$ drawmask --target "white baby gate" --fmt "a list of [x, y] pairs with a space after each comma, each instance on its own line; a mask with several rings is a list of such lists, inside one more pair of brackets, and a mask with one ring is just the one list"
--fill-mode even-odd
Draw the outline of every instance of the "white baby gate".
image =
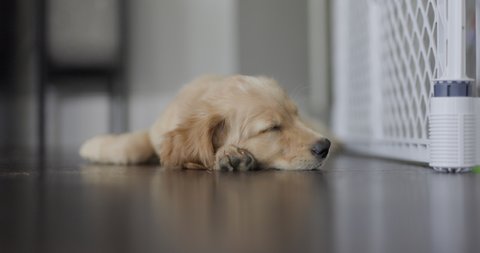
[[333, 86], [334, 91], [333, 118], [334, 131], [350, 150], [367, 154], [418, 162], [429, 163], [431, 167], [443, 171], [465, 171], [480, 164], [480, 103], [476, 97], [475, 82], [465, 75], [465, 0], [334, 0], [333, 5], [333, 59], [334, 63]]

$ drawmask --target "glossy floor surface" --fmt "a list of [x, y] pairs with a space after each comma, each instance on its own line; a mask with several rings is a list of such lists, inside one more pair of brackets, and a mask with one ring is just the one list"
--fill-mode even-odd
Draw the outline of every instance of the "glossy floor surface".
[[197, 171], [171, 171], [155, 166], [105, 166], [86, 164], [75, 156], [59, 155], [46, 158], [28, 154], [4, 152], [0, 161], [0, 252], [237, 252], [476, 252], [480, 252], [480, 174], [440, 174], [426, 168], [387, 161], [343, 155], [331, 159], [323, 171], [261, 171], [240, 173]]

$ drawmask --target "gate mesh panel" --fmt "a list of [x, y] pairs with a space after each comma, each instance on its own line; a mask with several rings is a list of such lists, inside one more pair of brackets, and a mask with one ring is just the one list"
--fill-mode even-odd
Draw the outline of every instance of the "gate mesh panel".
[[335, 70], [334, 81], [335, 100], [334, 111], [334, 129], [350, 148], [367, 153], [426, 162], [428, 161], [428, 130], [429, 99], [432, 94], [432, 81], [441, 75], [445, 62], [445, 56], [441, 53], [446, 43], [443, 37], [443, 27], [445, 23], [444, 0], [336, 0], [335, 7], [334, 33], [335, 37], [334, 50]]

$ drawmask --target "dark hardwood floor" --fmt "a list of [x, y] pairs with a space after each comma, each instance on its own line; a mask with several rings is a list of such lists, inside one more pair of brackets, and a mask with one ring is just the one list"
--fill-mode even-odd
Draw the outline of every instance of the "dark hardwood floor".
[[333, 157], [322, 171], [260, 171], [239, 173], [198, 171], [169, 171], [157, 166], [115, 166], [86, 164], [75, 155], [59, 154], [45, 157], [15, 152], [3, 152], [0, 161], [0, 252], [252, 252], [470, 252], [480, 252], [480, 174], [441, 174], [427, 168], [388, 161], [344, 155]]

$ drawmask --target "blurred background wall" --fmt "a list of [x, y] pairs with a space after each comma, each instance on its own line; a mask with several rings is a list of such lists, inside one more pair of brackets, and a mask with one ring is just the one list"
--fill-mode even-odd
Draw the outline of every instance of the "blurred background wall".
[[[82, 141], [96, 134], [148, 128], [182, 85], [199, 75], [206, 73], [264, 75], [276, 78], [305, 110], [321, 118], [325, 118], [328, 104], [328, 38], [326, 29], [328, 22], [328, 5], [326, 0], [138, 0], [134, 1], [116, 0], [45, 0], [39, 1], [17, 0], [3, 0], [1, 6], [11, 4], [7, 9], [15, 10], [13, 17], [0, 15], [3, 19], [16, 20], [10, 25], [13, 29], [2, 27], [2, 36], [13, 42], [15, 54], [6, 57], [14, 62], [15, 67], [1, 76], [11, 76], [11, 80], [2, 81], [2, 96], [0, 114], [0, 146], [30, 148], [38, 146], [38, 136], [42, 134], [46, 147], [76, 149]], [[39, 122], [44, 121], [44, 130], [38, 127]], [[2, 62], [2, 69], [9, 65]], [[44, 109], [39, 108], [43, 99]]]
[[190, 0], [160, 1], [144, 0], [130, 1], [129, 45], [128, 49], [129, 61], [128, 65], [129, 129], [147, 128], [152, 124], [161, 111], [176, 93], [181, 85], [199, 75], [207, 73], [230, 74], [238, 72], [237, 41], [237, 0], [206, 0], [202, 1]]
[[287, 90], [291, 95], [296, 97], [297, 101], [303, 103], [308, 93], [309, 80], [308, 71], [308, 38], [307, 33], [308, 27], [307, 0], [292, 1], [288, 0], [243, 0], [238, 2], [238, 17], [237, 21], [238, 33], [238, 52], [239, 72], [243, 74], [254, 75], [266, 75], [276, 78]]

